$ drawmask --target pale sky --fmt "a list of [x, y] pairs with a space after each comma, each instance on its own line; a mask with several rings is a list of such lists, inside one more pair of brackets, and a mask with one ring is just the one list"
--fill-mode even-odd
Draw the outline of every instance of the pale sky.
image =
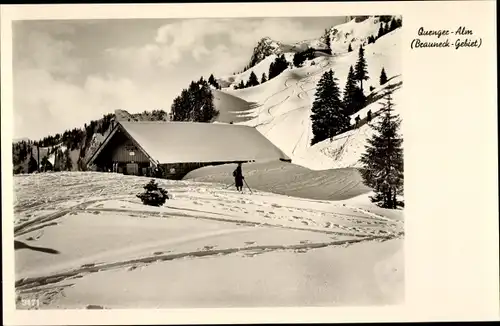
[[240, 70], [248, 63], [254, 47], [261, 38], [267, 36], [284, 43], [293, 42], [321, 37], [324, 29], [345, 22], [345, 17], [324, 17], [294, 18], [199, 19], [163, 19], [43, 21], [21, 21], [13, 23], [14, 120], [14, 138], [28, 137], [36, 139], [77, 127], [83, 127], [83, 124], [118, 109], [123, 109], [133, 113], [147, 110], [162, 109], [168, 112], [174, 98], [193, 80], [198, 80], [202, 75], [207, 79], [212, 72], [215, 77], [227, 75]]

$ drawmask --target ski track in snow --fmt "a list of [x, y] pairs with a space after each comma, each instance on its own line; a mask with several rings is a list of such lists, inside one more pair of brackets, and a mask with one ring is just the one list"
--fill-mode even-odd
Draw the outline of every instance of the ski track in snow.
[[[191, 259], [209, 256], [217, 257], [222, 255], [257, 252], [309, 250], [331, 246], [338, 246], [367, 241], [385, 241], [403, 236], [402, 223], [359, 208], [346, 206], [323, 200], [310, 200], [266, 193], [254, 190], [253, 195], [243, 195], [227, 189], [226, 185], [157, 179], [159, 186], [164, 187], [174, 196], [163, 207], [153, 208], [142, 205], [135, 195], [140, 192], [149, 178], [129, 176], [109, 173], [46, 173], [15, 177], [16, 200], [14, 233], [16, 239], [35, 242], [45, 238], [44, 229], [61, 227], [69, 220], [79, 218], [79, 214], [101, 214], [102, 218], [110, 214], [151, 218], [201, 219], [211, 223], [221, 223], [243, 228], [239, 230], [211, 231], [181, 238], [177, 241], [207, 240], [207, 244], [198, 250], [144, 254], [136, 258], [102, 262], [101, 253], [84, 257], [80, 267], [62, 270], [16, 280], [17, 294], [36, 293], [50, 293], [66, 286], [65, 281], [92, 273], [118, 268], [138, 267], [160, 261], [164, 262], [185, 258]], [[247, 232], [260, 232], [266, 230], [280, 230], [292, 232], [302, 232], [333, 237], [331, 241], [302, 241], [298, 243], [271, 244], [246, 241], [244, 246], [215, 248], [208, 240], [217, 235]], [[145, 243], [128, 248], [117, 249], [116, 253], [126, 250], [143, 250], [161, 245], [162, 240], [167, 246], [170, 240], [164, 239], [151, 244]], [[113, 253], [112, 249], [103, 251], [106, 257]], [[51, 212], [43, 215], [34, 214], [46, 210]]]
[[[270, 132], [263, 131], [266, 125], [277, 125], [275, 119], [281, 116], [290, 114], [293, 110], [286, 112], [281, 115], [277, 115], [272, 111], [279, 108], [282, 104], [287, 102], [292, 96], [297, 95], [298, 99], [302, 99], [301, 93], [305, 93], [308, 96], [307, 92], [315, 89], [317, 87], [314, 87], [307, 91], [304, 91], [303, 85], [315, 82], [314, 78], [321, 74], [333, 64], [328, 58], [326, 62], [321, 62], [318, 71], [314, 73], [307, 72], [308, 77], [299, 80], [292, 78], [285, 79], [284, 88], [279, 91], [274, 93], [255, 105], [255, 109], [261, 109], [253, 113], [249, 111], [245, 112], [245, 117], [249, 117], [257, 120], [253, 127], [258, 128], [265, 136]], [[269, 106], [265, 112], [267, 117], [262, 118], [263, 110], [269, 101], [285, 92], [289, 91], [290, 89], [292, 90], [291, 94], [287, 96], [282, 100], [275, 104]], [[309, 104], [305, 106], [300, 107], [309, 107], [313, 104]], [[295, 149], [300, 142], [300, 139], [295, 146]], [[263, 122], [257, 121], [263, 118]]]
[[81, 277], [85, 274], [104, 271], [112, 269], [128, 267], [132, 265], [137, 267], [156, 262], [175, 260], [173, 259], [192, 258], [222, 255], [244, 252], [252, 252], [256, 251], [267, 252], [279, 250], [298, 250], [323, 248], [330, 246], [341, 246], [366, 241], [386, 241], [392, 238], [390, 237], [372, 237], [364, 239], [355, 239], [315, 243], [303, 243], [295, 245], [270, 245], [252, 246], [233, 248], [228, 248], [212, 250], [210, 249], [181, 253], [171, 254], [156, 254], [135, 259], [101, 264], [89, 263], [91, 264], [84, 264], [79, 268], [50, 275], [45, 276], [21, 279], [15, 282], [16, 289], [21, 292], [49, 284], [58, 283], [71, 278]]
[[[357, 56], [357, 51], [347, 52], [348, 34], [356, 35], [353, 44], [357, 47], [369, 35], [373, 33], [374, 28], [378, 29], [376, 21], [371, 19], [359, 23], [351, 22], [341, 26], [344, 30], [337, 35], [342, 38], [346, 38], [343, 45], [341, 40], [335, 40], [334, 52], [342, 51], [329, 56], [325, 55], [314, 59], [315, 65], [310, 65], [311, 61], [306, 61], [302, 67], [288, 68], [278, 76], [263, 84], [242, 90], [232, 91], [228, 90], [232, 95], [246, 100], [250, 102], [257, 102], [258, 109], [250, 110], [245, 114], [246, 120], [243, 124], [252, 126], [256, 128], [289, 156], [295, 162], [305, 167], [315, 170], [358, 166], [360, 154], [366, 144], [367, 129], [364, 128], [367, 111], [371, 109], [374, 120], [379, 110], [378, 104], [386, 93], [394, 93], [393, 100], [397, 107], [397, 100], [396, 91], [402, 86], [399, 55], [395, 46], [399, 43], [400, 30], [398, 29], [385, 35], [373, 44], [365, 44], [365, 54], [368, 61], [371, 86], [367, 81], [366, 87], [373, 86], [368, 93], [369, 102], [366, 107], [351, 115], [351, 123], [354, 123], [355, 115], [360, 115], [361, 123], [356, 129], [364, 129], [354, 134], [348, 131], [348, 137], [341, 143], [327, 140], [311, 146], [312, 132], [312, 125], [310, 119], [310, 110], [317, 82], [325, 71], [333, 69], [336, 78], [340, 78], [339, 83], [340, 89], [346, 80], [349, 66], [355, 64]], [[377, 80], [377, 75], [382, 67], [390, 71], [390, 76], [388, 83], [380, 86]], [[304, 108], [303, 115], [297, 116], [297, 108]], [[288, 134], [286, 140], [282, 137], [284, 133]], [[265, 98], [258, 96], [263, 93]]]
[[[321, 75], [334, 64], [330, 59], [334, 57], [328, 57], [325, 62], [320, 63], [318, 71], [314, 73], [307, 72], [308, 77], [300, 79], [289, 78], [285, 80], [283, 89], [269, 96], [257, 105], [263, 109], [269, 101], [274, 98], [291, 89], [291, 94], [287, 96], [279, 102], [268, 107], [266, 111], [266, 117], [263, 122], [258, 122], [254, 125], [264, 136], [268, 136], [271, 131], [280, 124], [276, 121], [285, 121], [291, 113], [297, 110], [311, 107], [312, 103], [285, 112], [280, 114], [277, 112], [282, 104], [286, 103], [291, 97], [295, 95], [300, 99], [304, 99], [303, 94], [309, 97], [308, 92], [317, 88], [315, 86], [307, 91], [304, 90], [304, 85], [309, 84], [315, 84], [319, 75]], [[292, 155], [294, 155], [300, 144], [304, 143], [304, 136], [307, 130], [308, 135], [306, 144], [310, 143], [310, 128], [304, 129], [304, 126], [307, 121], [305, 119], [301, 119], [301, 124], [304, 130], [292, 149]], [[254, 114], [254, 119], [258, 120], [262, 119], [262, 110]], [[270, 125], [269, 129], [265, 128]]]

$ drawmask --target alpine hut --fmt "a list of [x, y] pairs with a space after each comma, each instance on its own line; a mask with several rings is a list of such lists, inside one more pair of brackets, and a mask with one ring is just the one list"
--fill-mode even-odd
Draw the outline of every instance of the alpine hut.
[[168, 179], [180, 179], [189, 172], [202, 166], [232, 163], [258, 162], [279, 160], [291, 163], [291, 159], [254, 128], [242, 125], [211, 123], [142, 121], [136, 122], [115, 121], [110, 133], [90, 157], [87, 162], [89, 168], [96, 171], [111, 171], [125, 174], [150, 176], [155, 174]]

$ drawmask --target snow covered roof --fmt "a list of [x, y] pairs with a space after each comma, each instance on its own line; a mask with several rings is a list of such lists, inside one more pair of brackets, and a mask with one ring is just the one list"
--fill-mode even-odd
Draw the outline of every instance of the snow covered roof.
[[[291, 160], [282, 151], [273, 144], [255, 128], [240, 125], [184, 122], [154, 122], [150, 121], [130, 122], [120, 121], [116, 128], [120, 125], [123, 129], [142, 149], [150, 158], [160, 164], [198, 162], [270, 161], [275, 160]], [[105, 141], [96, 152], [93, 157], [100, 152], [107, 142]], [[108, 138], [112, 138], [112, 132]]]

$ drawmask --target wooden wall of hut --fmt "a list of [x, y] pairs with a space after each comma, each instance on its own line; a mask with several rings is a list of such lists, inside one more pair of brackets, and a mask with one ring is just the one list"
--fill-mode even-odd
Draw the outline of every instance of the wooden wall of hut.
[[[133, 162], [138, 163], [144, 163], [149, 162], [148, 157], [138, 148], [134, 144], [131, 140], [127, 139], [114, 149], [112, 155], [112, 161], [114, 162], [129, 163]], [[135, 153], [132, 156], [131, 153]]]

